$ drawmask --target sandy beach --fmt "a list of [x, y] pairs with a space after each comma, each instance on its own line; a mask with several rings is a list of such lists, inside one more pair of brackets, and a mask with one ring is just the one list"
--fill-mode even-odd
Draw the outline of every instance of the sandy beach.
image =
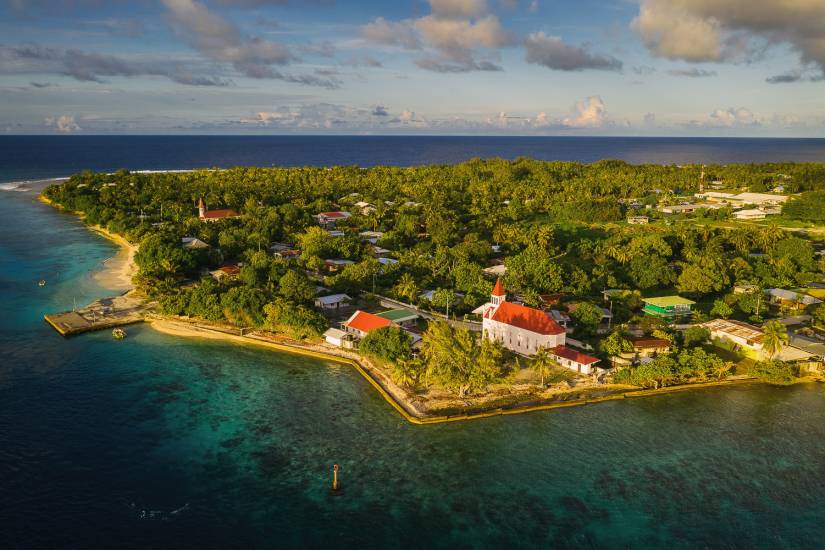
[[103, 269], [94, 273], [93, 278], [102, 287], [114, 290], [129, 291], [134, 289], [132, 278], [137, 272], [137, 267], [134, 260], [138, 247], [119, 235], [114, 234], [99, 226], [88, 226], [93, 230], [116, 244], [120, 247], [116, 255], [103, 262]]

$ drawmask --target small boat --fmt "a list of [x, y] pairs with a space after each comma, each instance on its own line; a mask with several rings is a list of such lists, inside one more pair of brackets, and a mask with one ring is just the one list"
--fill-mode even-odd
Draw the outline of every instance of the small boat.
[[46, 281], [42, 279], [38, 281], [38, 286], [43, 287], [46, 285]]
[[112, 335], [115, 339], [120, 340], [124, 339], [126, 337], [126, 333], [123, 329], [119, 328], [114, 328], [112, 331]]

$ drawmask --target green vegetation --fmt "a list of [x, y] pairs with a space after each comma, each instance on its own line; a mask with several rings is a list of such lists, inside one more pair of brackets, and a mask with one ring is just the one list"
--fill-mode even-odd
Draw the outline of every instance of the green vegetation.
[[782, 348], [788, 344], [789, 339], [786, 327], [778, 321], [774, 320], [767, 322], [764, 327], [763, 351], [772, 359], [781, 352]]
[[783, 207], [782, 214], [791, 219], [816, 223], [821, 224], [825, 224], [825, 190], [818, 190], [803, 193], [798, 197], [787, 202]]
[[[483, 269], [502, 262], [507, 269], [503, 285], [529, 305], [538, 307], [544, 294], [563, 293], [563, 305], [578, 304], [573, 313], [577, 334], [592, 342], [606, 356], [632, 352], [632, 346], [620, 330], [596, 343], [602, 312], [603, 289], [624, 289], [609, 300], [615, 326], [633, 325], [652, 335], [674, 339], [660, 319], [640, 315], [641, 297], [679, 295], [696, 302], [694, 320], [712, 317], [759, 320], [769, 311], [761, 289], [798, 287], [821, 278], [823, 261], [817, 261], [811, 241], [789, 234], [775, 224], [719, 223], [725, 212], [710, 212], [690, 220], [675, 217], [647, 226], [626, 225], [626, 216], [638, 214], [661, 220], [657, 204], [675, 204], [697, 191], [701, 166], [634, 166], [617, 160], [586, 164], [528, 160], [477, 159], [460, 164], [411, 167], [243, 168], [175, 173], [138, 174], [122, 171], [112, 174], [81, 173], [44, 191], [45, 197], [139, 244], [137, 285], [167, 313], [284, 332], [295, 338], [317, 338], [331, 322], [313, 307], [317, 285], [360, 299], [372, 291], [461, 317], [488, 300], [492, 282]], [[476, 341], [478, 335], [430, 322], [419, 360], [409, 360], [409, 344], [398, 330], [378, 330], [362, 341], [362, 351], [386, 361], [394, 378], [411, 387], [423, 382], [457, 390], [462, 396], [508, 378], [518, 362], [498, 345]], [[803, 197], [787, 202], [783, 217], [821, 224], [825, 191], [825, 164], [782, 164], [706, 166], [707, 179], [721, 180], [729, 187], [761, 192], [783, 183], [787, 192], [804, 192]], [[706, 379], [724, 371], [724, 362], [702, 350], [708, 334], [690, 328], [682, 341], [686, 349], [616, 373], [619, 380], [657, 387], [689, 379]], [[210, 209], [231, 208], [240, 216], [207, 222], [198, 219], [196, 203], [202, 197]], [[338, 236], [318, 226], [317, 212], [350, 211], [353, 216], [337, 223]], [[372, 244], [358, 233], [374, 231], [377, 246], [398, 263], [380, 263]], [[269, 250], [275, 242], [300, 251], [296, 258], [282, 259]], [[196, 237], [210, 246], [199, 250], [182, 246], [183, 237]], [[771, 328], [771, 347], [776, 354], [785, 340]], [[730, 293], [734, 285], [751, 285], [753, 292]], [[548, 369], [534, 362], [537, 377], [547, 378]], [[432, 300], [423, 304], [420, 294], [433, 289]], [[817, 321], [825, 324], [825, 309], [815, 311]], [[347, 264], [331, 265], [326, 260], [348, 260]], [[360, 209], [358, 201], [368, 202], [373, 208]], [[223, 265], [226, 275], [214, 271]]]
[[515, 360], [510, 358], [501, 345], [484, 338], [479, 342], [468, 329], [453, 329], [444, 321], [431, 322], [423, 340], [422, 351], [427, 378], [443, 387], [457, 391], [461, 398], [490, 384], [506, 380], [516, 367]]
[[732, 369], [732, 364], [698, 347], [655, 357], [649, 362], [619, 370], [614, 377], [615, 382], [635, 385], [647, 388], [658, 388], [683, 383], [693, 380], [723, 379]]
[[753, 376], [768, 383], [779, 385], [787, 385], [792, 383], [796, 378], [796, 372], [793, 366], [785, 362], [772, 360], [768, 361], [756, 362], [749, 368], [749, 375]]
[[412, 339], [410, 335], [396, 326], [390, 326], [373, 330], [362, 339], [359, 344], [359, 350], [366, 355], [375, 357], [387, 363], [394, 364], [410, 357]]

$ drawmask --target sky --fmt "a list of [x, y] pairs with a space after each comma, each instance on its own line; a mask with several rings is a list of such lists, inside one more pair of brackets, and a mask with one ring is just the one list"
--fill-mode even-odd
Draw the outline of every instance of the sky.
[[36, 0], [0, 0], [0, 134], [407, 134], [726, 136], [778, 136], [825, 137], [825, 0]]

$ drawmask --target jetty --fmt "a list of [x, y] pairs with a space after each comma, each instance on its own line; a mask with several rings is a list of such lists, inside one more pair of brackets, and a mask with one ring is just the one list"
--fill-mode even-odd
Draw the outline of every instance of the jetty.
[[98, 330], [110, 329], [144, 321], [147, 312], [151, 310], [151, 305], [143, 299], [126, 293], [126, 295], [100, 299], [82, 308], [58, 313], [48, 314], [44, 316], [45, 321], [57, 331], [60, 335], [65, 337]]

